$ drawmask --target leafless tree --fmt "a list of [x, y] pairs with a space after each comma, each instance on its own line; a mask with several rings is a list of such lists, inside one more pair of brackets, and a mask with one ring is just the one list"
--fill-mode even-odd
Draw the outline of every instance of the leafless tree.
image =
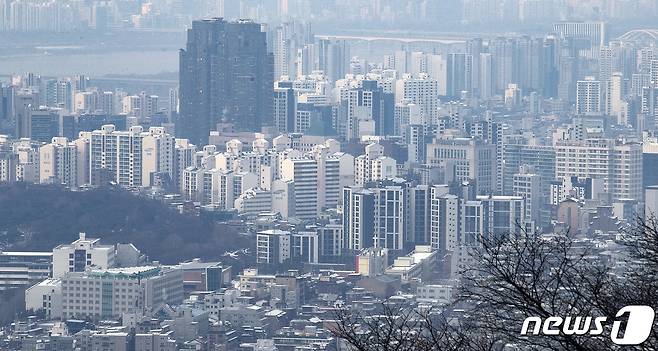
[[469, 317], [477, 330], [486, 331], [493, 335], [503, 344], [516, 345], [524, 349], [561, 350], [604, 350], [611, 341], [606, 336], [572, 335], [561, 333], [557, 335], [521, 335], [523, 321], [529, 317], [539, 317], [543, 320], [553, 316], [610, 316], [614, 309], [599, 302], [610, 298], [612, 277], [607, 266], [596, 256], [589, 246], [576, 247], [574, 242], [568, 235], [556, 235], [549, 237], [526, 236], [522, 237], [506, 236], [483, 238], [480, 246], [471, 251], [476, 264], [463, 273], [459, 299], [472, 306]]
[[426, 308], [421, 308], [412, 304], [406, 304], [393, 303], [389, 300], [378, 304], [376, 311], [364, 311], [357, 308], [349, 308], [344, 306], [336, 311], [336, 323], [332, 331], [334, 335], [346, 341], [352, 349], [360, 351], [425, 351], [438, 350], [455, 351], [462, 350], [485, 351], [494, 350], [493, 345], [484, 346], [483, 342], [475, 343], [473, 336], [468, 336], [468, 328], [461, 324], [455, 319], [448, 318], [446, 313], [437, 311], [430, 307]]
[[[577, 240], [566, 234], [543, 236], [486, 236], [470, 253], [474, 265], [462, 272], [460, 289], [455, 304], [441, 310], [418, 311], [418, 307], [383, 304], [382, 310], [375, 313], [359, 311], [347, 307], [339, 310], [334, 334], [343, 339], [356, 350], [477, 350], [513, 348], [527, 350], [607, 350], [622, 349], [610, 341], [611, 326], [620, 308], [629, 305], [647, 305], [658, 308], [658, 222], [653, 216], [646, 221], [639, 219], [622, 233], [618, 253], [604, 254], [588, 240]], [[521, 335], [523, 323], [527, 317], [538, 317], [544, 320], [552, 316], [571, 317], [570, 326], [578, 321], [581, 328], [593, 329], [594, 325], [587, 327], [586, 317], [606, 317], [609, 322], [604, 324], [604, 332], [600, 335], [561, 332], [557, 335]], [[658, 350], [658, 330], [654, 330], [647, 342], [631, 348], [638, 350]], [[453, 314], [458, 308], [464, 310], [460, 316]]]

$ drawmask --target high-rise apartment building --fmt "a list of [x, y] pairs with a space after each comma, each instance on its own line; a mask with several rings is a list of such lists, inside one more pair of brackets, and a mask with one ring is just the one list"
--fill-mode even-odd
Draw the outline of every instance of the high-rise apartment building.
[[395, 91], [395, 99], [396, 103], [407, 101], [412, 102], [420, 106], [427, 119], [433, 122], [438, 118], [439, 91], [438, 81], [434, 80], [427, 74], [423, 73], [416, 76], [406, 75], [401, 79], [396, 82]]
[[383, 135], [392, 134], [394, 129], [393, 121], [394, 119], [394, 102], [392, 94], [384, 92], [382, 88], [378, 86], [378, 82], [373, 80], [364, 80], [358, 88], [348, 90], [347, 107], [347, 135], [349, 139], [357, 139], [364, 135]]
[[78, 153], [78, 148], [77, 144], [73, 142], [69, 142], [67, 138], [58, 137], [53, 139], [52, 143], [41, 146], [39, 150], [40, 155], [39, 158], [40, 165], [39, 169], [40, 173], [40, 183], [45, 183], [62, 184], [69, 187], [77, 187], [86, 183], [84, 178], [79, 180], [78, 176], [83, 173], [79, 170], [84, 168], [84, 163], [89, 161], [84, 159], [82, 154]]
[[365, 153], [355, 158], [354, 168], [355, 184], [358, 186], [363, 186], [369, 182], [382, 180], [388, 178], [394, 178], [397, 174], [396, 160], [390, 157], [384, 156], [384, 147], [379, 144], [373, 143], [365, 147]]
[[604, 180], [606, 190], [610, 195], [612, 201], [619, 199], [633, 199], [641, 201], [643, 196], [642, 185], [642, 148], [640, 144], [619, 142], [607, 139], [589, 139], [581, 141], [560, 141], [555, 144], [556, 156], [556, 178], [559, 179], [573, 176]]
[[86, 134], [85, 138], [89, 138], [90, 156], [89, 179], [92, 184], [100, 184], [104, 182], [112, 181], [121, 186], [129, 187], [150, 186], [156, 174], [162, 173], [171, 178], [174, 172], [174, 138], [161, 127], [151, 127], [147, 133], [141, 126], [132, 127], [127, 131], [116, 131], [113, 125], [104, 125], [101, 129]]
[[478, 194], [489, 194], [495, 191], [497, 179], [496, 146], [490, 143], [484, 142], [478, 139], [470, 138], [438, 138], [434, 143], [427, 145], [427, 163], [433, 165], [445, 167], [447, 178], [460, 182], [475, 180]]
[[356, 187], [345, 187], [343, 190], [343, 216], [344, 248], [353, 251], [359, 251], [367, 248], [373, 246], [374, 220], [373, 212], [374, 210], [374, 197], [372, 191]]
[[576, 114], [580, 115], [585, 114], [600, 114], [603, 112], [602, 93], [602, 82], [593, 78], [595, 77], [587, 77], [583, 80], [577, 81], [576, 88]]

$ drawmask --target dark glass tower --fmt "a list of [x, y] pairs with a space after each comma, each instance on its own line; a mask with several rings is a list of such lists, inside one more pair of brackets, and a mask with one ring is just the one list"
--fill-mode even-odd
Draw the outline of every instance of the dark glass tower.
[[176, 133], [178, 137], [185, 138], [200, 146], [207, 144], [210, 131], [215, 129], [217, 123], [232, 123], [237, 131], [260, 131], [262, 125], [271, 125], [273, 90], [273, 55], [267, 51], [266, 33], [261, 31], [261, 25], [250, 21], [228, 22], [222, 19], [193, 21], [192, 28], [187, 31], [187, 48], [180, 51], [180, 115], [176, 124]]

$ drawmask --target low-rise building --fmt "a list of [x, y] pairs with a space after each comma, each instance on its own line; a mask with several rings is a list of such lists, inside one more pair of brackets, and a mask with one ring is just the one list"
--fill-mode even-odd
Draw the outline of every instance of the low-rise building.
[[423, 280], [427, 278], [437, 264], [437, 251], [433, 250], [431, 246], [421, 245], [417, 245], [413, 251], [407, 255], [396, 258], [393, 264], [385, 270], [385, 274], [396, 276], [398, 276], [403, 283], [407, 283], [413, 280]]
[[56, 278], [54, 279], [46, 279], [32, 286], [25, 291], [25, 309], [29, 311], [36, 311], [43, 310], [47, 318], [61, 318], [62, 314], [62, 301], [61, 280]]
[[0, 291], [32, 285], [51, 276], [52, 270], [52, 252], [27, 252], [5, 251], [0, 253]]
[[143, 266], [90, 271], [86, 272], [71, 272], [62, 277], [63, 318], [85, 318], [94, 319], [118, 317], [127, 312], [136, 311], [153, 312], [167, 304], [176, 304], [183, 301], [183, 276], [182, 271], [179, 267], [149, 266]]

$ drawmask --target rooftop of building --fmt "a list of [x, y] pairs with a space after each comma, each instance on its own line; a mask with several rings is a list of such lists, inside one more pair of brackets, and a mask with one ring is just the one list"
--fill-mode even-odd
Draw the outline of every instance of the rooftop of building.
[[52, 252], [39, 252], [33, 251], [35, 252], [29, 251], [0, 251], [0, 256], [31, 256], [48, 257], [52, 257]]
[[191, 261], [187, 262], [183, 262], [178, 265], [185, 271], [190, 270], [195, 270], [204, 269], [217, 266], [221, 266], [221, 262], [204, 262], [197, 258], [196, 258]]
[[435, 255], [437, 251], [433, 250], [430, 246], [424, 245], [418, 245], [413, 251], [406, 255], [395, 259], [394, 263], [386, 269], [386, 273], [402, 273], [410, 270], [427, 259]]
[[292, 232], [276, 229], [269, 229], [267, 230], [266, 230], [258, 232], [258, 234], [269, 235], [290, 235], [291, 233]]
[[35, 286], [46, 287], [56, 287], [61, 285], [61, 279], [57, 278], [50, 278], [42, 281], [35, 285]]
[[104, 250], [113, 250], [115, 245], [104, 245], [100, 244], [100, 238], [87, 238], [85, 232], [81, 232], [78, 239], [69, 244], [62, 244], [55, 247], [54, 250], [68, 249], [72, 249], [77, 246], [84, 245], [88, 245], [93, 246], [94, 249]]
[[137, 267], [129, 267], [113, 268], [98, 270], [94, 270], [87, 272], [85, 272], [81, 275], [86, 275], [91, 277], [102, 278], [127, 279], [140, 279], [147, 278], [159, 275], [162, 271], [161, 267], [157, 266], [141, 266]]

